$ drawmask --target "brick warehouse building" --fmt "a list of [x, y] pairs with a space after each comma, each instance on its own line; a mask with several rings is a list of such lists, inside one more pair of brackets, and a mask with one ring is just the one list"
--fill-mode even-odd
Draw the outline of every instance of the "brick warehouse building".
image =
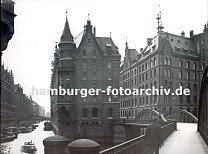
[[120, 86], [124, 88], [134, 88], [143, 89], [152, 88], [152, 85], [159, 89], [162, 85], [166, 89], [170, 89], [173, 91], [180, 86], [190, 89], [190, 96], [174, 96], [170, 95], [166, 96], [162, 95], [158, 96], [157, 95], [149, 96], [144, 94], [141, 96], [120, 96], [120, 114], [121, 118], [135, 118], [138, 113], [146, 109], [153, 109], [162, 112], [164, 115], [173, 110], [182, 109], [186, 110], [197, 116], [198, 108], [198, 103], [200, 87], [200, 83], [203, 71], [208, 64], [208, 25], [205, 25], [202, 33], [194, 35], [193, 31], [190, 31], [190, 37], [186, 37], [183, 31], [180, 36], [162, 31], [163, 27], [159, 26], [157, 35], [153, 38], [147, 38], [147, 46], [139, 52], [135, 49], [129, 49], [128, 45], [126, 42], [125, 57], [121, 67], [120, 78]]
[[[87, 24], [79, 36], [75, 38], [72, 36], [68, 22], [68, 18], [66, 21], [59, 45], [55, 47], [54, 60], [52, 63], [51, 89], [58, 89], [60, 86], [65, 89], [81, 89], [83, 88], [88, 89], [92, 88], [105, 90], [108, 86], [112, 86], [112, 88], [119, 88], [120, 56], [118, 50], [111, 37], [96, 37], [96, 29], [92, 27], [90, 20], [87, 20]], [[98, 142], [111, 142], [112, 138], [112, 121], [119, 118], [119, 97], [108, 96], [104, 93], [98, 95], [83, 97], [80, 94], [76, 95], [51, 95], [51, 119], [54, 129], [55, 134], [58, 134], [66, 137], [71, 141], [72, 141], [78, 138], [89, 138]]]

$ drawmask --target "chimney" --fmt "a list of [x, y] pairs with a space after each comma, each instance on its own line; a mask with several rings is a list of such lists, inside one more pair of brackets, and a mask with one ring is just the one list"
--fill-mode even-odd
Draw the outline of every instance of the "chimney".
[[193, 36], [194, 34], [192, 29], [190, 32], [190, 38], [193, 39]]
[[185, 37], [185, 32], [183, 30], [181, 33], [182, 38], [183, 37]]
[[94, 27], [93, 30], [94, 35], [96, 38], [96, 27]]

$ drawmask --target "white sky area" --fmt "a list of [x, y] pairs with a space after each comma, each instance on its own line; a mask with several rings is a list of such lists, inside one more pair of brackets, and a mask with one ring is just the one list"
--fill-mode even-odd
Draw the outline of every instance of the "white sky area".
[[[156, 17], [161, 9], [162, 15], [162, 24], [165, 28], [164, 31], [174, 34], [180, 35], [183, 30], [188, 38], [190, 30], [194, 30], [194, 34], [203, 33], [204, 25], [208, 20], [208, 0], [124, 0], [14, 0], [15, 4], [15, 15], [16, 13], [14, 29], [15, 31], [12, 40], [10, 40], [8, 48], [3, 53], [3, 60], [5, 67], [13, 71], [15, 83], [19, 83], [22, 85], [24, 93], [28, 95], [32, 94], [32, 87], [39, 89], [43, 88], [50, 89], [52, 52], [54, 52], [55, 42], [59, 42], [64, 26], [66, 18], [66, 11], [68, 12], [67, 16], [72, 34], [75, 38], [83, 29], [83, 27], [88, 18], [88, 13], [93, 26], [96, 26], [96, 36], [103, 37], [109, 37], [111, 31], [111, 36], [114, 42], [118, 47], [123, 61], [126, 38], [130, 49], [135, 47], [138, 51], [146, 46], [147, 39], [155, 36], [157, 32], [157, 22]], [[49, 95], [32, 95], [33, 100], [45, 108], [46, 112], [50, 110], [50, 99]]]

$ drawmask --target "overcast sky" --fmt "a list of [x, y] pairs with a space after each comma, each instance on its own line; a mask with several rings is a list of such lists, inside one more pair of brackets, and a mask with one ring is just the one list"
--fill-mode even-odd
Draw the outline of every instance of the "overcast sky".
[[[32, 94], [32, 87], [39, 89], [43, 88], [47, 89], [50, 88], [51, 67], [52, 53], [54, 52], [55, 42], [59, 42], [64, 27], [66, 16], [66, 11], [68, 12], [67, 16], [72, 34], [75, 38], [83, 29], [83, 27], [89, 17], [93, 26], [96, 26], [96, 36], [105, 37], [111, 36], [114, 42], [118, 47], [123, 60], [126, 39], [126, 37], [130, 48], [136, 48], [138, 51], [146, 46], [146, 39], [149, 37], [154, 37], [157, 32], [157, 22], [156, 17], [161, 9], [162, 15], [162, 23], [164, 27], [164, 31], [179, 35], [183, 31], [185, 31], [186, 37], [189, 37], [189, 31], [194, 29], [194, 34], [202, 33], [205, 24], [208, 20], [208, 0], [125, 0], [14, 0], [15, 4], [15, 24], [14, 28], [15, 32], [12, 39], [9, 43], [8, 47], [3, 53], [3, 60], [4, 64], [9, 70], [13, 70], [15, 83], [20, 83], [23, 87], [24, 93], [28, 95]], [[46, 112], [50, 110], [50, 97], [46, 95], [42, 96], [38, 95], [32, 95], [33, 100], [34, 100], [46, 109]]]

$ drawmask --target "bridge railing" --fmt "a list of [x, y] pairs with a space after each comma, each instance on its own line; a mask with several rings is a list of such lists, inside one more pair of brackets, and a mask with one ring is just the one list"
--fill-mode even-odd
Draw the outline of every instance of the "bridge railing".
[[[145, 135], [141, 135], [143, 136], [140, 136], [125, 142], [110, 148], [102, 151], [101, 150], [100, 154], [136, 154], [140, 153], [145, 154], [145, 152], [149, 149], [146, 149], [144, 141]], [[168, 138], [168, 137], [172, 132], [176, 130], [176, 122], [172, 122], [162, 127], [162, 135], [163, 141]]]

